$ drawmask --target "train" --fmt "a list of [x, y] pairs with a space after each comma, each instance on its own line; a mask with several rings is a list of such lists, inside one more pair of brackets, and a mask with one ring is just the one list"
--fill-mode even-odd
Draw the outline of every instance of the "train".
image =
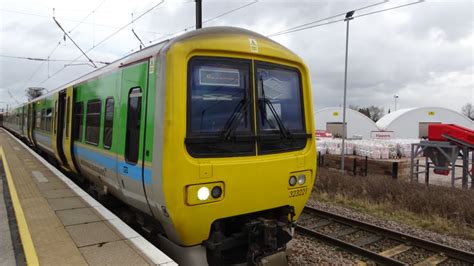
[[63, 170], [80, 177], [99, 195], [111, 195], [126, 204], [137, 213], [136, 219], [144, 228], [148, 228], [160, 241], [178, 249], [175, 259], [181, 264], [221, 265], [242, 263], [257, 264], [265, 259], [281, 257], [292, 237], [295, 223], [311, 193], [316, 174], [316, 158], [311, 81], [308, 68], [300, 57], [275, 41], [252, 31], [233, 27], [210, 27], [189, 32], [138, 51], [83, 76], [40, 97], [10, 109], [4, 116], [3, 127], [55, 162]]

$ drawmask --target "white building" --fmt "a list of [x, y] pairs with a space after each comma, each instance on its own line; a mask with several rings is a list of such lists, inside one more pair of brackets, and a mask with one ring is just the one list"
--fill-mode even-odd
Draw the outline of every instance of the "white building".
[[464, 115], [460, 113], [450, 109], [438, 107], [422, 107], [418, 108], [411, 108], [398, 110], [384, 116], [380, 119], [376, 123], [380, 130], [389, 131], [393, 131], [393, 138], [408, 138], [410, 139], [426, 137], [428, 132], [428, 125], [433, 123], [456, 124], [470, 129], [474, 129], [474, 122]]
[[[365, 139], [371, 138], [371, 132], [378, 131], [376, 124], [369, 118], [363, 114], [350, 108], [346, 108], [347, 138], [359, 137], [360, 136]], [[343, 112], [342, 107], [331, 107], [319, 110], [315, 112], [315, 124], [316, 130], [326, 130], [337, 136], [342, 136], [343, 128], [342, 130]]]

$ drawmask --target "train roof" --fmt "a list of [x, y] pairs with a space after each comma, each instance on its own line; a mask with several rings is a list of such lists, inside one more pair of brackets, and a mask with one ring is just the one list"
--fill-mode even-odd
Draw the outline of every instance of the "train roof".
[[[153, 56], [159, 54], [162, 49], [165, 52], [169, 50], [174, 44], [196, 38], [207, 38], [226, 35], [244, 35], [261, 39], [264, 39], [289, 52], [299, 59], [299, 57], [287, 48], [265, 36], [249, 30], [241, 28], [224, 26], [219, 26], [215, 27], [209, 27], [187, 32], [174, 38], [165, 40], [161, 42], [127, 55], [107, 65], [86, 74], [63, 85], [31, 101], [34, 102], [48, 97], [58, 91], [73, 85], [81, 83], [106, 73], [112, 70]], [[16, 108], [21, 106], [27, 103], [23, 103], [15, 107]]]

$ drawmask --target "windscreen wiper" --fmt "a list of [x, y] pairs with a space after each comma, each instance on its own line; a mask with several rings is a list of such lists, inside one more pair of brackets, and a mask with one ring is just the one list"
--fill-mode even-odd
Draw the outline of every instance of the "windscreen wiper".
[[247, 99], [247, 96], [240, 101], [227, 121], [222, 131], [221, 136], [223, 139], [230, 140], [232, 136], [232, 133], [236, 130], [239, 125], [239, 123], [243, 117], [249, 106], [251, 101]]
[[[260, 106], [262, 114], [263, 116], [266, 112], [265, 107], [267, 104], [276, 121], [278, 125], [280, 133], [285, 139], [291, 139], [292, 135], [290, 131], [286, 128], [277, 112], [276, 111], [272, 103], [269, 99], [266, 98], [265, 93], [264, 85], [262, 76], [259, 79], [262, 91], [262, 93], [263, 99], [259, 99], [261, 102], [262, 100], [264, 104]], [[266, 117], [264, 118], [268, 121], [269, 121]]]

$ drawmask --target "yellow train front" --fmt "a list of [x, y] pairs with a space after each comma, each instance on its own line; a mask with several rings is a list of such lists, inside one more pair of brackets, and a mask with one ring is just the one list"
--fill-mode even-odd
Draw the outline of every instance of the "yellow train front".
[[163, 96], [158, 100], [156, 114], [162, 109], [163, 116], [155, 119], [153, 173], [160, 172], [161, 178], [152, 191], [163, 191], [161, 195], [147, 195], [160, 205], [162, 210], [161, 223], [168, 238], [180, 246], [205, 248], [209, 264], [222, 264], [247, 262], [254, 263], [263, 257], [282, 251], [291, 237], [289, 228], [300, 214], [311, 192], [316, 173], [316, 166], [311, 87], [308, 69], [300, 58], [283, 46], [261, 35], [245, 30], [226, 27], [218, 27], [194, 31], [172, 40], [164, 46], [157, 59], [158, 91], [162, 85]]

